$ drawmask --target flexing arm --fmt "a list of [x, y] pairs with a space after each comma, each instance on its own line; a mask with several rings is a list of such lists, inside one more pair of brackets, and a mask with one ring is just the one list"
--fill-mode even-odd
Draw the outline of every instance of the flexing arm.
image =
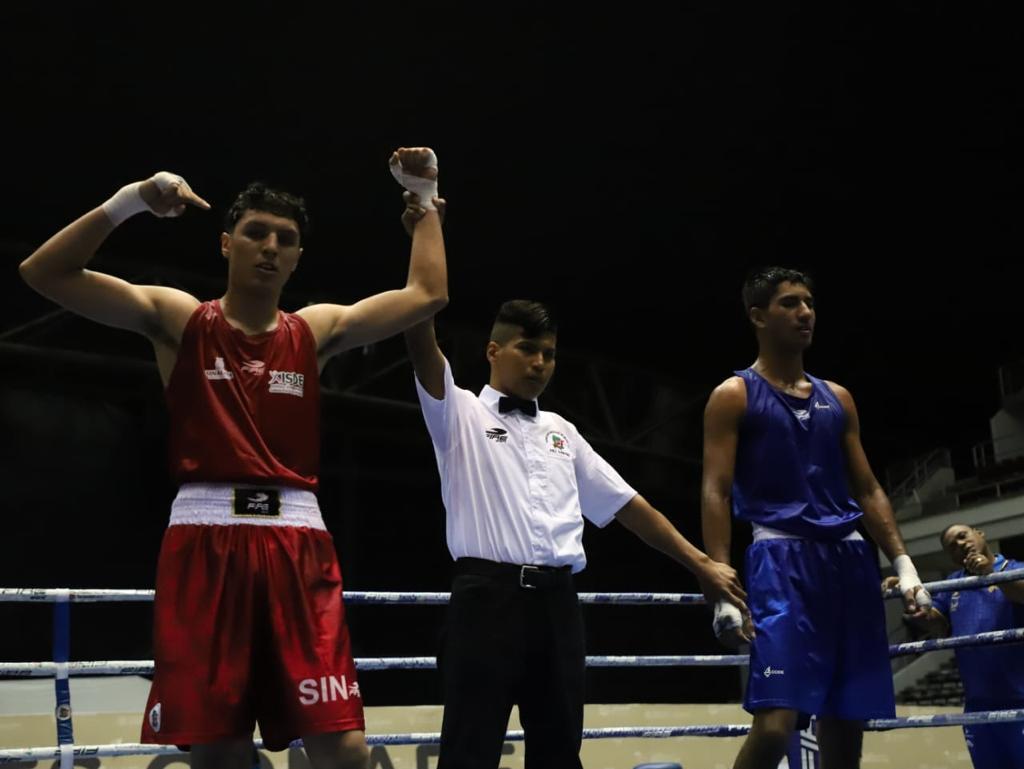
[[20, 274], [32, 288], [70, 311], [104, 324], [145, 334], [151, 338], [177, 337], [198, 301], [184, 292], [160, 286], [139, 286], [109, 275], [85, 269], [100, 246], [121, 221], [139, 211], [148, 210], [159, 216], [180, 215], [186, 204], [208, 209], [209, 205], [193, 193], [182, 178], [162, 172], [151, 179], [126, 186], [107, 202], [81, 217], [50, 238], [20, 265]]

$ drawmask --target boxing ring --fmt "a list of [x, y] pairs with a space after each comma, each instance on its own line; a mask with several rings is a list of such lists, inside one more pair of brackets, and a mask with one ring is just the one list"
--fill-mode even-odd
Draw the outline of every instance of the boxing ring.
[[[53, 678], [55, 694], [56, 745], [0, 750], [0, 764], [58, 760], [62, 769], [70, 769], [76, 759], [130, 756], [151, 756], [181, 754], [175, 746], [136, 744], [77, 745], [74, 740], [73, 712], [69, 679], [73, 676], [101, 676], [152, 675], [152, 661], [69, 661], [71, 603], [128, 602], [152, 602], [154, 590], [46, 589], [0, 588], [0, 602], [52, 603], [54, 615], [53, 660], [37, 662], [0, 662], [0, 679]], [[1024, 709], [963, 713], [952, 713], [869, 720], [865, 725], [866, 731], [952, 727], [967, 725], [1024, 722]], [[735, 737], [747, 734], [749, 724], [711, 724], [678, 726], [630, 726], [584, 729], [584, 740], [635, 738], [651, 739], [681, 737]], [[741, 654], [705, 655], [587, 656], [587, 667], [606, 668], [717, 666], [747, 666], [749, 656]], [[1024, 628], [891, 645], [890, 656], [918, 654], [939, 650], [1024, 642]], [[701, 594], [651, 593], [579, 593], [581, 604], [592, 605], [692, 606], [705, 604]], [[351, 592], [345, 594], [346, 605], [445, 605], [450, 594], [446, 593]], [[924, 586], [933, 594], [983, 588], [1024, 579], [1024, 569], [929, 583]], [[391, 657], [355, 659], [358, 671], [435, 669], [435, 657]], [[439, 744], [439, 732], [366, 734], [369, 746]], [[511, 730], [505, 738], [511, 742], [524, 740], [523, 731]], [[896, 588], [885, 593], [887, 599], [900, 597]], [[255, 748], [263, 747], [258, 739]]]

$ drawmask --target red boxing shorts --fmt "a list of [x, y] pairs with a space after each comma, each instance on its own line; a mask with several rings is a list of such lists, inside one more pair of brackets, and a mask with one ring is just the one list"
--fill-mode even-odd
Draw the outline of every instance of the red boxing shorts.
[[155, 673], [142, 732], [142, 742], [187, 745], [250, 737], [257, 722], [267, 749], [280, 750], [302, 735], [364, 729], [363, 708], [345, 621], [340, 570], [330, 534], [325, 529], [313, 494], [293, 489], [236, 489], [220, 485], [186, 484], [178, 494], [160, 552], [154, 612]]

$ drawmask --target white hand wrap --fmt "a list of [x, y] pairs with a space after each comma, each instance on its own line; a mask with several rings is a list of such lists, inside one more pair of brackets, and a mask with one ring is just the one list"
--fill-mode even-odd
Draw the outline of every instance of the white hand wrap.
[[[184, 210], [184, 205], [178, 206], [162, 214], [156, 214], [143, 200], [139, 191], [144, 182], [134, 182], [123, 187], [102, 205], [102, 209], [115, 228], [129, 218], [144, 211], [149, 211], [155, 215], [163, 217], [179, 217]], [[162, 193], [173, 185], [188, 185], [181, 176], [167, 172], [159, 172], [151, 178]]]
[[743, 618], [739, 609], [732, 604], [724, 600], [718, 600], [714, 607], [714, 612], [713, 627], [716, 637], [720, 639], [727, 631], [742, 627], [743, 623]]
[[[419, 205], [428, 210], [437, 210], [433, 203], [433, 198], [438, 196], [438, 187], [437, 178], [429, 179], [411, 174], [404, 169], [397, 158], [393, 158], [389, 165], [393, 176], [406, 190], [417, 195], [419, 199]], [[427, 163], [428, 168], [438, 169], [437, 157], [432, 150], [428, 150], [429, 156]]]
[[[892, 564], [899, 579], [899, 589], [902, 594], [911, 593], [918, 606], [922, 608], [927, 608], [931, 606], [931, 596], [923, 587], [915, 566], [908, 555], [902, 554], [894, 559]], [[920, 587], [920, 590], [915, 590]]]

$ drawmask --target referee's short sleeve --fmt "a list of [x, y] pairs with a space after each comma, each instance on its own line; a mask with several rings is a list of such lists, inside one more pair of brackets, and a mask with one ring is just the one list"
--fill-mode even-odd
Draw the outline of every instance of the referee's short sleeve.
[[599, 527], [603, 527], [610, 523], [617, 512], [638, 493], [631, 487], [608, 462], [604, 460], [578, 432], [575, 427], [571, 426], [575, 438], [576, 448], [574, 462], [581, 510], [584, 517]]
[[428, 431], [436, 448], [440, 450], [446, 450], [454, 444], [457, 431], [457, 418], [460, 400], [467, 395], [473, 397], [471, 393], [459, 389], [455, 384], [449, 362], [445, 358], [444, 375], [444, 398], [436, 399], [424, 389], [418, 378], [414, 376], [417, 394]]

